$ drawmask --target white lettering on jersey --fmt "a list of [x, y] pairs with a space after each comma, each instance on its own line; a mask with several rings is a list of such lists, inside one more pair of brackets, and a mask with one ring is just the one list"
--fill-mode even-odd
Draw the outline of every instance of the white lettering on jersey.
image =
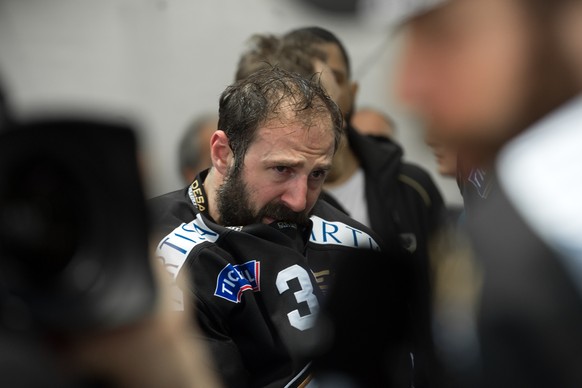
[[200, 214], [198, 214], [195, 220], [189, 223], [183, 223], [171, 232], [160, 241], [156, 250], [156, 257], [162, 261], [165, 267], [172, 277], [173, 282], [172, 286], [174, 306], [175, 310], [184, 310], [183, 295], [176, 282], [178, 274], [192, 249], [197, 245], [204, 242], [214, 242], [218, 239], [219, 235], [207, 226], [204, 222]]
[[311, 220], [313, 221], [313, 227], [310, 238], [310, 242], [325, 245], [340, 245], [359, 248], [378, 250], [380, 249], [378, 243], [367, 233], [355, 228], [341, 222], [337, 222], [327, 221], [317, 216], [311, 216]]

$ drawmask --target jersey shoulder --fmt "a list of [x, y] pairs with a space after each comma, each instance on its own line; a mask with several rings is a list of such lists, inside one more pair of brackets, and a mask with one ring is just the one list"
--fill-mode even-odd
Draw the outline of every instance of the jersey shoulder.
[[382, 250], [383, 243], [377, 234], [371, 229], [365, 225], [354, 219], [321, 198], [316, 203], [312, 211], [311, 220], [313, 224], [309, 243], [321, 245], [334, 245], [355, 248]]

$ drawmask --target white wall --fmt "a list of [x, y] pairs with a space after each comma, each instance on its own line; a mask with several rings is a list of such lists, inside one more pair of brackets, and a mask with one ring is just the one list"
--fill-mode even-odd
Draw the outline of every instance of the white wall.
[[246, 40], [254, 33], [281, 33], [293, 28], [308, 25], [319, 25], [335, 32], [345, 44], [353, 61], [354, 77], [360, 82], [359, 105], [372, 105], [386, 109], [394, 116], [398, 126], [398, 139], [404, 147], [406, 159], [417, 163], [429, 170], [449, 204], [459, 205], [461, 201], [455, 181], [438, 175], [431, 153], [422, 140], [421, 128], [397, 103], [393, 95], [393, 70], [398, 57], [398, 40], [390, 35], [381, 23], [321, 13], [295, 0], [0, 0], [0, 74], [18, 116], [25, 117], [41, 112], [70, 110], [96, 112], [127, 117], [137, 124], [148, 169], [147, 183], [148, 197], [182, 187], [177, 171], [175, 151], [179, 137], [185, 126], [197, 113], [217, 109], [219, 93], [233, 80], [235, 67]]

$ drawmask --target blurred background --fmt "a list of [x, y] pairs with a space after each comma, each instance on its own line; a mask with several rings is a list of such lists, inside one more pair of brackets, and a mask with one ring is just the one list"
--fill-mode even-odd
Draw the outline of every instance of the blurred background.
[[[396, 139], [405, 149], [405, 159], [425, 167], [439, 186], [448, 205], [461, 205], [461, 199], [455, 180], [438, 175], [433, 155], [424, 142], [419, 123], [399, 105], [393, 94], [393, 73], [398, 62], [399, 40], [389, 29], [386, 22], [390, 16], [375, 6], [362, 7], [361, 12], [352, 13], [355, 1], [247, 0], [0, 0], [0, 75], [16, 118], [53, 112], [74, 111], [96, 113], [127, 119], [138, 124], [148, 198], [183, 187], [177, 165], [177, 149], [180, 136], [194, 117], [202, 112], [217, 111], [219, 94], [234, 80], [235, 67], [249, 37], [255, 33], [282, 33], [296, 27], [316, 25], [332, 30], [346, 45], [352, 64], [353, 77], [360, 85], [356, 105], [380, 108], [392, 116], [397, 126]], [[316, 4], [333, 5], [334, 11]]]

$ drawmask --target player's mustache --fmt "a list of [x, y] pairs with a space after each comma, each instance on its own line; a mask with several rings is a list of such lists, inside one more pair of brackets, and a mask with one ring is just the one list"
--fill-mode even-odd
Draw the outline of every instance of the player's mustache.
[[305, 224], [308, 222], [309, 216], [306, 212], [296, 212], [290, 209], [286, 206], [280, 203], [270, 203], [265, 206], [261, 211], [258, 217], [260, 220], [264, 217], [272, 218], [276, 220], [289, 222], [297, 224]]

